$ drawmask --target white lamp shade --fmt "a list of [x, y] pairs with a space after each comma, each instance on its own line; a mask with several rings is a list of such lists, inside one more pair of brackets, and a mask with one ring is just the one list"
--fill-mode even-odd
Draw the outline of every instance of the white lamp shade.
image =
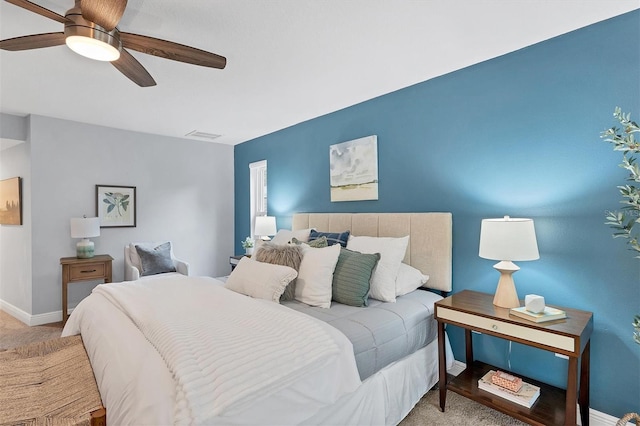
[[255, 223], [254, 234], [258, 236], [272, 236], [277, 233], [276, 222], [276, 218], [272, 216], [259, 216], [255, 218]]
[[539, 255], [533, 220], [524, 218], [512, 218], [505, 216], [504, 218], [494, 219], [483, 219], [481, 225], [479, 256], [486, 259], [506, 261], [526, 261], [539, 259]]
[[96, 217], [94, 218], [70, 218], [71, 236], [73, 238], [87, 238], [100, 236], [100, 219]]

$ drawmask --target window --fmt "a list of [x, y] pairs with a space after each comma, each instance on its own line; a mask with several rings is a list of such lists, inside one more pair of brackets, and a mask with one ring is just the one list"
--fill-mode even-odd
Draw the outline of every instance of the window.
[[267, 163], [266, 159], [261, 161], [255, 162], [249, 164], [250, 174], [250, 233], [252, 238], [254, 238], [254, 231], [255, 217], [267, 215]]

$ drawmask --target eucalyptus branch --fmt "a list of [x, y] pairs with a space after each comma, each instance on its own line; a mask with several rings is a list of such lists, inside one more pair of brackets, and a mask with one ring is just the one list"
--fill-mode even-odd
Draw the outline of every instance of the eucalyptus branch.
[[[628, 182], [640, 183], [640, 169], [634, 155], [640, 152], [640, 144], [633, 135], [640, 132], [640, 126], [635, 122], [631, 120], [630, 113], [624, 114], [620, 107], [616, 107], [613, 115], [623, 128], [622, 133], [618, 127], [610, 128], [601, 133], [601, 138], [613, 145], [615, 151], [623, 151], [623, 158], [620, 166], [629, 172]], [[640, 247], [639, 238], [634, 228], [636, 224], [640, 223], [640, 187], [630, 184], [617, 187], [622, 197], [621, 204], [623, 204], [622, 211], [618, 212], [608, 212], [605, 223], [614, 229], [613, 238], [625, 238], [631, 250], [637, 253], [635, 257], [640, 258]]]

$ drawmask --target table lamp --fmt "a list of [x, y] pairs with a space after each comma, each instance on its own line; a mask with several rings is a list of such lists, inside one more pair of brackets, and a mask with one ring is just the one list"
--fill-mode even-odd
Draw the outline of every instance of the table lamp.
[[87, 218], [85, 217], [81, 218], [70, 218], [71, 236], [73, 238], [82, 238], [77, 244], [77, 258], [90, 258], [94, 257], [94, 243], [88, 239], [91, 237], [95, 237], [100, 236], [100, 219], [96, 217], [94, 218]]
[[504, 218], [488, 219], [483, 219], [481, 225], [479, 255], [482, 258], [501, 261], [493, 266], [501, 273], [493, 301], [494, 305], [505, 308], [512, 308], [520, 306], [512, 274], [520, 269], [513, 261], [527, 261], [539, 259], [539, 255], [533, 220], [525, 218], [511, 218], [505, 215]]
[[255, 223], [254, 234], [256, 237], [260, 237], [260, 239], [268, 241], [270, 237], [277, 233], [276, 222], [276, 218], [273, 216], [257, 216], [255, 219]]

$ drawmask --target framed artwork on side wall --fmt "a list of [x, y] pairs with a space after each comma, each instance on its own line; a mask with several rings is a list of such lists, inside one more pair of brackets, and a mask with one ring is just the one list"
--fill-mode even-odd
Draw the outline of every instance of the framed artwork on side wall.
[[22, 179], [18, 177], [0, 180], [0, 225], [22, 225]]
[[117, 227], [136, 227], [136, 187], [132, 186], [96, 185], [96, 215], [100, 220], [100, 228]]

